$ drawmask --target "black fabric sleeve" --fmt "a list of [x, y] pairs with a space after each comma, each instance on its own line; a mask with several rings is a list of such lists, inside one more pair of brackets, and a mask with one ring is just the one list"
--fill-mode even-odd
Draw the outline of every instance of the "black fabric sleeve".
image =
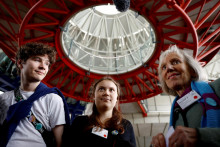
[[72, 124], [69, 126], [65, 126], [63, 136], [62, 147], [74, 147], [80, 145], [81, 142], [86, 140], [83, 140], [83, 138], [81, 138], [81, 134], [82, 134], [84, 129], [88, 122], [88, 116], [77, 116], [74, 120]]
[[116, 146], [119, 147], [136, 147], [136, 144], [134, 132], [132, 124], [131, 125], [130, 121], [124, 119], [123, 121], [125, 122], [123, 122], [124, 128], [125, 130], [123, 134], [119, 135], [118, 138], [116, 142]]
[[216, 147], [220, 147], [220, 128], [198, 128], [199, 138], [198, 146], [203, 146], [201, 147], [205, 146]]

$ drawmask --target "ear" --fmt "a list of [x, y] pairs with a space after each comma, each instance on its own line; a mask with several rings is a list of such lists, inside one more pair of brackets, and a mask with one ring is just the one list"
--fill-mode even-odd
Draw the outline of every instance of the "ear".
[[18, 59], [16, 63], [19, 68], [20, 69], [24, 68], [23, 67], [22, 63], [23, 65], [23, 61], [19, 59], [19, 61]]
[[119, 109], [119, 101], [117, 99], [115, 106], [114, 106], [118, 111]]
[[95, 96], [93, 95], [91, 95], [91, 99], [94, 103], [95, 99]]

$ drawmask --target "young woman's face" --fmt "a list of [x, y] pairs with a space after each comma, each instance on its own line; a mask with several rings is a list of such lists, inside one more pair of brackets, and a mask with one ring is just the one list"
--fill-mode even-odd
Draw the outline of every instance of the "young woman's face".
[[162, 62], [161, 67], [162, 74], [162, 78], [168, 87], [169, 88], [176, 91], [179, 90], [183, 90], [189, 86], [190, 86], [191, 81], [191, 77], [194, 73], [192, 71], [186, 63], [183, 58], [184, 57], [181, 57], [177, 54], [173, 52], [167, 55]]
[[102, 80], [104, 81], [99, 82], [96, 87], [94, 95], [94, 98], [96, 106], [99, 109], [107, 109], [109, 110], [114, 108], [116, 104], [118, 95], [117, 87], [112, 81], [108, 80]]

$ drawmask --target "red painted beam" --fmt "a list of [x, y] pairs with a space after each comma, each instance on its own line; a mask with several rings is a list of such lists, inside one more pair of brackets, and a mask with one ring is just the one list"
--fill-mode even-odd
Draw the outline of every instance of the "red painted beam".
[[147, 117], [147, 113], [145, 109], [141, 103], [142, 102], [138, 101], [137, 102], [142, 111], [143, 117]]

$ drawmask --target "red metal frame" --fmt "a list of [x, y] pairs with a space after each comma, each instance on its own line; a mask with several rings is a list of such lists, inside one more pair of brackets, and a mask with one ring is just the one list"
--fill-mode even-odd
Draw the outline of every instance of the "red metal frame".
[[[180, 1], [170, 0], [131, 0], [131, 9], [136, 11], [150, 21], [156, 33], [156, 48], [154, 53], [150, 60], [141, 67], [128, 73], [111, 76], [120, 82], [122, 86], [122, 95], [120, 101], [121, 103], [136, 102], [140, 103], [141, 100], [154, 96], [162, 92], [160, 88], [157, 84], [158, 82], [157, 72], [158, 60], [160, 53], [168, 48], [170, 44], [176, 44], [181, 48], [186, 48], [192, 50], [194, 57], [204, 65], [210, 61], [215, 54], [219, 51], [220, 47], [219, 37], [220, 35], [220, 26], [208, 35], [208, 31], [212, 25], [220, 24], [219, 11], [220, 5], [220, 1], [213, 5], [213, 6], [205, 15], [201, 15], [206, 4], [212, 1], [211, 0], [199, 1], [193, 4], [191, 0]], [[64, 95], [78, 100], [91, 101], [89, 95], [89, 88], [94, 80], [101, 78], [103, 75], [91, 73], [80, 68], [72, 63], [63, 52], [60, 40], [61, 31], [63, 31], [59, 28], [64, 26], [66, 21], [73, 15], [82, 10], [89, 7], [108, 3], [112, 3], [112, 0], [69, 0], [67, 4], [67, 0], [41, 0], [37, 1], [33, 0], [0, 0], [0, 46], [9, 57], [14, 61], [16, 51], [18, 46], [31, 41], [46, 42], [55, 47], [58, 53], [57, 61], [48, 74], [44, 81], [47, 85], [51, 87], [55, 86], [61, 89]], [[197, 15], [195, 20], [192, 20], [188, 14], [193, 11], [197, 11]], [[184, 20], [181, 25], [171, 25], [171, 23], [178, 19]], [[198, 38], [198, 32], [202, 29], [206, 30], [200, 38]], [[38, 17], [42, 18], [42, 22], [38, 22], [36, 21]], [[215, 15], [211, 21], [208, 19], [213, 15]], [[55, 6], [54, 8], [48, 7], [51, 5]], [[42, 36], [38, 36], [39, 32], [41, 32]], [[189, 36], [192, 36], [192, 40], [189, 40]], [[146, 112], [142, 109], [144, 116]], [[150, 3], [151, 7], [146, 7]], [[177, 38], [178, 35], [183, 37]], [[70, 3], [72, 5], [66, 5]], [[159, 19], [163, 17], [165, 19]], [[166, 32], [165, 30], [171, 30]]]

